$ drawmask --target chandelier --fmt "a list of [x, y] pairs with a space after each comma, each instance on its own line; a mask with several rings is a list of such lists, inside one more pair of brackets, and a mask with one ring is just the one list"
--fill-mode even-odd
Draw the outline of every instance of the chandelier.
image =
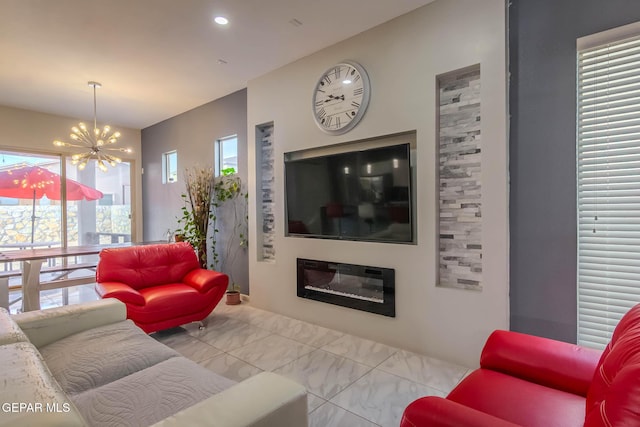
[[93, 87], [94, 113], [94, 117], [93, 130], [90, 130], [85, 123], [80, 123], [72, 128], [72, 132], [69, 137], [75, 142], [71, 143], [55, 140], [53, 144], [59, 147], [70, 147], [86, 149], [88, 151], [72, 155], [72, 164], [77, 165], [79, 170], [83, 170], [86, 166], [89, 160], [95, 160], [99, 169], [104, 172], [108, 171], [107, 164], [113, 167], [122, 161], [122, 159], [110, 153], [117, 152], [131, 153], [133, 151], [129, 148], [111, 148], [112, 145], [117, 143], [118, 138], [121, 136], [120, 132], [112, 132], [110, 126], [106, 125], [101, 129], [97, 127], [96, 104], [96, 88], [100, 88], [102, 84], [89, 80], [88, 85]]

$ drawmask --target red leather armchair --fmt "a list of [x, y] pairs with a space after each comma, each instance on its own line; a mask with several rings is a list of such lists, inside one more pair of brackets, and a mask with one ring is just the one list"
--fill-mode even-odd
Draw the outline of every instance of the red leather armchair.
[[200, 268], [195, 252], [189, 243], [182, 243], [134, 246], [122, 248], [109, 248], [101, 251], [96, 271], [96, 290], [102, 298], [114, 297], [127, 305], [127, 317], [148, 333], [170, 328], [195, 321], [200, 321], [207, 317], [219, 302], [227, 289], [228, 276], [222, 273]]
[[512, 427], [519, 426], [542, 427], [625, 427], [640, 426], [640, 304], [628, 312], [619, 323], [609, 344], [603, 352], [553, 340], [507, 331], [495, 331], [488, 339], [482, 352], [479, 368], [466, 377], [445, 399], [432, 396], [416, 400], [405, 409], [400, 427], [454, 426], [477, 427]]

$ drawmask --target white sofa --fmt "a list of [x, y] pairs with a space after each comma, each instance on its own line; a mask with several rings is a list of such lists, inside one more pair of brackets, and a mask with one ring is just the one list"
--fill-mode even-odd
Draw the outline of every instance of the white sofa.
[[265, 372], [237, 384], [206, 369], [187, 359], [145, 334], [130, 321], [126, 320], [126, 309], [124, 304], [114, 299], [105, 299], [96, 302], [12, 315], [0, 308], [0, 426], [97, 426], [126, 425], [238, 427], [244, 426], [267, 427], [275, 426], [304, 427], [308, 426], [306, 390], [300, 385], [276, 374]]

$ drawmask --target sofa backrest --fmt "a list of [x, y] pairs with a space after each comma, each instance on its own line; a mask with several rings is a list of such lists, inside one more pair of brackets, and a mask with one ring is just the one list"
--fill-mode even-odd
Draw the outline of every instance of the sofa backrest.
[[135, 289], [139, 289], [163, 284], [180, 282], [187, 273], [200, 267], [197, 257], [192, 246], [184, 241], [179, 243], [146, 245], [117, 248], [108, 248], [101, 251], [96, 271], [96, 279], [98, 283], [107, 282], [120, 282], [128, 285]]
[[585, 427], [616, 426], [640, 426], [640, 303], [625, 314], [615, 329], [612, 339], [603, 352], [587, 396]]

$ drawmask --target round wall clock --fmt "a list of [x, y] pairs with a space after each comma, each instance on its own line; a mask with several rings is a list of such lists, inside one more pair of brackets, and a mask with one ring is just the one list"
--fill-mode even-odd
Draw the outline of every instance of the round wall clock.
[[343, 134], [354, 128], [362, 118], [367, 108], [370, 95], [370, 85], [367, 73], [361, 65], [351, 61], [343, 61], [326, 70], [321, 76], [315, 87], [312, 99], [312, 110], [315, 122], [322, 131], [334, 135]]

